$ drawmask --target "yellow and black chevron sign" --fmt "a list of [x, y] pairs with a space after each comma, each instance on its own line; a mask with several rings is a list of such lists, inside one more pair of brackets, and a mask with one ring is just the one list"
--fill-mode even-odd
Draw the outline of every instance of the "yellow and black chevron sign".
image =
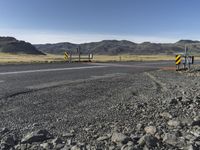
[[68, 53], [66, 51], [64, 54], [64, 58], [66, 61], [69, 57]]
[[181, 62], [181, 55], [176, 55], [176, 65], [179, 65]]

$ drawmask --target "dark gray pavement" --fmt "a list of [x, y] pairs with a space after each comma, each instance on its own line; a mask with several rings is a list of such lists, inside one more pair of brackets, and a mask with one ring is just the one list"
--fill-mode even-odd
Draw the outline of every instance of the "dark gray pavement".
[[0, 98], [4, 98], [23, 93], [26, 93], [32, 90], [38, 90], [49, 87], [53, 87], [66, 84], [80, 80], [109, 75], [115, 74], [134, 73], [140, 73], [140, 72], [156, 70], [165, 67], [169, 67], [174, 66], [173, 62], [167, 61], [162, 61], [158, 62], [138, 62], [104, 63], [63, 63], [41, 64], [32, 64], [10, 65], [0, 65]]

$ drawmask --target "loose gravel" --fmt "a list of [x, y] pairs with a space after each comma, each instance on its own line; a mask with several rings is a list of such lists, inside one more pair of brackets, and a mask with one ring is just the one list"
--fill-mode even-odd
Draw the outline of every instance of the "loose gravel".
[[13, 95], [0, 100], [0, 149], [5, 150], [10, 149], [15, 150], [24, 149], [58, 149], [67, 150], [106, 149], [110, 150], [114, 149], [129, 150], [146, 150], [153, 149], [157, 150], [178, 149], [182, 149], [191, 150], [200, 149], [200, 79], [198, 66], [191, 71], [181, 72], [159, 70], [159, 71], [141, 73], [137, 74], [118, 74], [110, 76], [92, 78], [88, 80], [82, 80], [78, 82], [71, 83], [49, 88], [45, 88], [41, 90], [34, 90], [30, 92]]

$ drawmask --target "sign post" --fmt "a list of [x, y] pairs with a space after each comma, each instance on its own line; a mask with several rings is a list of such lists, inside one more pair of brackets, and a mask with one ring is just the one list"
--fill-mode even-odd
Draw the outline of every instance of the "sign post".
[[[177, 71], [181, 69], [187, 70], [185, 69], [190, 69], [192, 63], [193, 65], [194, 63], [194, 56], [193, 56], [188, 53], [188, 48], [186, 44], [185, 47], [185, 52], [180, 54], [177, 54], [175, 58], [176, 69]], [[180, 64], [183, 64], [183, 68], [180, 68]], [[183, 57], [183, 61], [182, 59]]]
[[67, 52], [64, 52], [64, 59], [66, 62], [69, 58], [69, 56]]
[[182, 61], [181, 56], [182, 55], [176, 55], [175, 60], [176, 66], [176, 70], [179, 70], [180, 69], [181, 59]]

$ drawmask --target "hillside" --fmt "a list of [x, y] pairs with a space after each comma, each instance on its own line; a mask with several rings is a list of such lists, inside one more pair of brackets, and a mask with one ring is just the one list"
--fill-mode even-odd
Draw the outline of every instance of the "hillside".
[[45, 55], [45, 54], [36, 49], [36, 47], [31, 44], [24, 41], [20, 41], [12, 37], [0, 37], [0, 52], [8, 53], [17, 54], [28, 54], [41, 55]]
[[63, 52], [67, 51], [72, 53], [76, 53], [78, 51], [76, 50], [79, 46], [81, 53], [85, 53], [106, 54], [113, 55], [120, 54], [172, 54], [180, 52], [184, 52], [185, 44], [190, 44], [190, 47], [194, 53], [200, 53], [200, 43], [199, 41], [185, 40], [181, 40], [175, 43], [161, 44], [163, 43], [154, 43], [146, 42], [139, 44], [124, 40], [120, 41], [114, 40], [103, 40], [105, 41], [80, 44], [74, 44], [66, 42], [64, 43], [36, 45], [35, 44], [36, 48], [45, 53], [59, 54], [63, 54]]

